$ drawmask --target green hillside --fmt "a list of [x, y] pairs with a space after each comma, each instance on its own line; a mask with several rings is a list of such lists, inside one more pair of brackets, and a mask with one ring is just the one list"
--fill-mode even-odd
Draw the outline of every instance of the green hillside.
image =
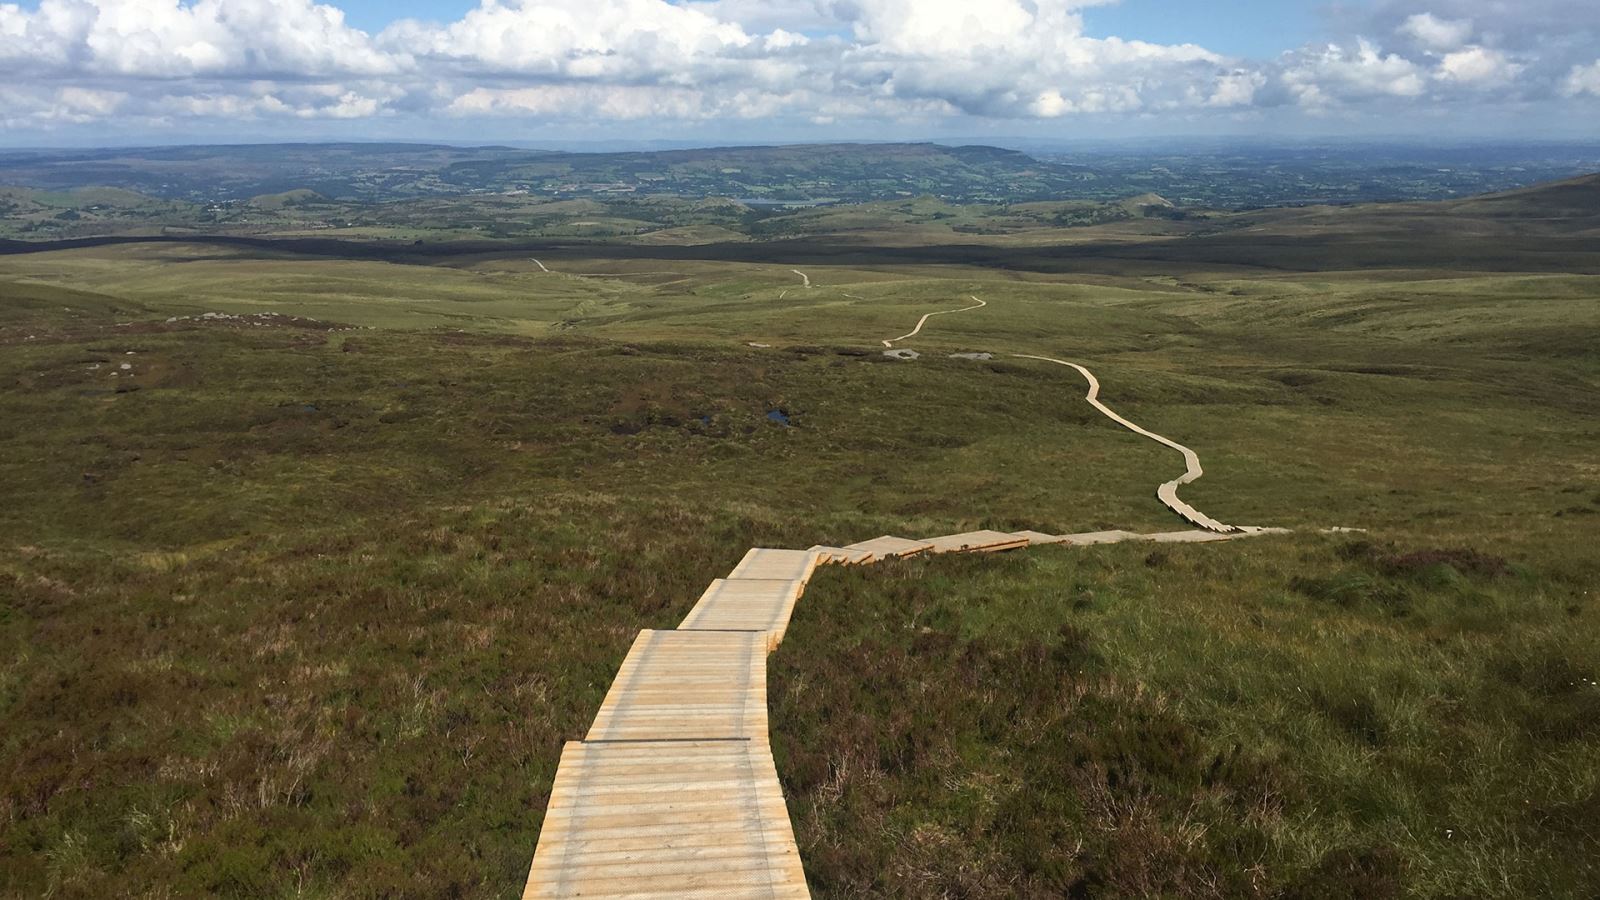
[[[1294, 531], [1214, 546], [1045, 547], [1002, 557], [917, 559], [817, 575], [770, 667], [771, 734], [780, 778], [814, 896], [1593, 897], [1600, 888], [1594, 826], [1600, 806], [1600, 471], [1600, 261], [1580, 199], [1593, 181], [1468, 202], [1050, 224], [1100, 207], [960, 206], [924, 196], [791, 214], [814, 232], [799, 238], [717, 240], [723, 224], [623, 234], [650, 215], [701, 216], [758, 231], [744, 207], [723, 203], [527, 199], [409, 200], [402, 220], [319, 228], [303, 206], [251, 211], [262, 232], [0, 244], [0, 895], [24, 897], [516, 897], [527, 875], [563, 742], [583, 736], [638, 629], [672, 627], [751, 544], [801, 548], [893, 533], [921, 537], [980, 528], [1063, 532], [1181, 528], [1153, 493], [1184, 466], [1175, 452], [1114, 426], [1087, 405], [1077, 373], [1012, 356], [1039, 353], [1091, 366], [1106, 404], [1197, 451], [1206, 472], [1183, 496], [1220, 519]], [[472, 226], [521, 213], [608, 237], [498, 238]], [[901, 362], [880, 343], [976, 296], [987, 306], [930, 320]], [[6, 194], [45, 216], [51, 197]]]

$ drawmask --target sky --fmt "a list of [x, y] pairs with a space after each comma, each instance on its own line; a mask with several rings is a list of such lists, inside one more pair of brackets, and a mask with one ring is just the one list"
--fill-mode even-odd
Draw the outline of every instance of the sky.
[[1254, 138], [1363, 137], [1445, 141], [1600, 138], [1600, 0], [772, 0], [0, 0], [0, 146], [27, 146], [354, 139], [520, 144], [597, 141], [728, 143], [1000, 137], [1041, 141], [1235, 135]]

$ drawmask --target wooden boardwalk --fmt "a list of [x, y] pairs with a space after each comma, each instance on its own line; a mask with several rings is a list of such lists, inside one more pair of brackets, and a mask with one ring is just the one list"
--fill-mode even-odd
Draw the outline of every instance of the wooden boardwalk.
[[781, 641], [794, 607], [806, 583], [798, 579], [729, 578], [714, 580], [678, 628], [685, 630], [744, 630], [761, 632], [766, 635], [770, 647], [775, 648]]
[[1079, 364], [1049, 357], [1015, 353], [1015, 358], [1035, 360], [1073, 368], [1083, 376], [1089, 385], [1085, 400], [1103, 415], [1127, 429], [1178, 451], [1185, 460], [1186, 471], [1183, 475], [1157, 486], [1157, 497], [1163, 504], [1186, 520], [1202, 529], [1223, 534], [1239, 533], [1243, 531], [1240, 527], [1222, 523], [1201, 512], [1179, 498], [1176, 488], [1199, 479], [1204, 474], [1198, 455], [1189, 447], [1142, 427], [1118, 414], [1098, 399], [1100, 385], [1093, 372]]
[[795, 604], [821, 556], [818, 552], [756, 548], [748, 552], [727, 578], [714, 580], [676, 631], [645, 630], [635, 639], [584, 741], [569, 743], [564, 750], [523, 897], [714, 897], [805, 898], [809, 895], [768, 743], [765, 659], [783, 636]]
[[766, 655], [778, 646], [807, 582], [819, 564], [856, 564], [926, 553], [993, 552], [1038, 544], [1083, 545], [1138, 540], [1177, 542], [1224, 540], [1278, 531], [1274, 529], [1244, 529], [1235, 534], [1194, 531], [1149, 535], [1118, 531], [1068, 535], [979, 531], [915, 540], [885, 536], [844, 548], [818, 547], [802, 551], [752, 548], [727, 576], [713, 581], [676, 630], [644, 630], [636, 637], [583, 741], [569, 742], [563, 750], [523, 898], [805, 898], [810, 896], [769, 746], [766, 689]]
[[[1283, 531], [1225, 525], [1179, 500], [1177, 488], [1202, 476], [1199, 458], [1191, 449], [1132, 423], [1098, 401], [1099, 384], [1088, 368], [1043, 356], [1019, 356], [1076, 368], [1090, 383], [1086, 401], [1118, 424], [1182, 453], [1186, 474], [1158, 487], [1159, 500], [1199, 529], [1148, 535], [1119, 531], [1068, 533], [974, 531], [919, 540], [888, 535], [840, 547], [819, 545], [806, 550], [751, 548], [727, 576], [712, 581], [676, 630], [644, 630], [636, 638], [584, 739], [564, 746], [523, 898], [808, 898], [809, 892], [769, 746], [765, 659], [781, 642], [799, 599], [818, 564], [856, 565], [926, 554], [1005, 551], [1035, 545], [1085, 546], [1126, 541], [1203, 544]], [[979, 309], [985, 302], [974, 296], [975, 306], [924, 315], [909, 334], [883, 342], [885, 347], [916, 336], [932, 316]], [[796, 269], [806, 289], [813, 286], [807, 274]]]
[[[1123, 417], [1098, 399], [1100, 385], [1095, 375], [1087, 368], [1077, 363], [1044, 356], [1028, 354], [1012, 354], [1014, 358], [1041, 361], [1073, 368], [1082, 375], [1089, 385], [1085, 400], [1103, 415], [1127, 429], [1177, 451], [1183, 456], [1186, 468], [1184, 474], [1158, 486], [1156, 493], [1160, 502], [1192, 524], [1204, 530], [1221, 534], [1235, 534], [1245, 529], [1223, 523], [1199, 511], [1179, 497], [1177, 488], [1201, 478], [1203, 471], [1198, 455], [1189, 447], [1147, 429]], [[985, 307], [988, 303], [975, 296], [970, 296], [976, 305], [924, 314], [911, 331], [898, 337], [880, 341], [885, 348], [893, 348], [896, 343], [917, 336], [931, 317], [975, 310]]]
[[896, 342], [909, 339], [918, 335], [928, 320], [933, 316], [950, 314], [980, 309], [988, 304], [975, 296], [971, 296], [971, 300], [975, 301], [975, 305], [965, 307], [957, 309], [940, 311], [926, 314], [921, 317], [911, 332], [895, 338], [883, 340], [882, 345], [886, 348], [892, 348]]
[[729, 579], [764, 579], [797, 580], [803, 584], [810, 578], [817, 564], [817, 554], [810, 550], [781, 550], [752, 547], [729, 575]]
[[523, 897], [654, 898], [720, 897], [807, 898], [809, 893], [770, 751], [765, 743], [741, 739], [716, 741], [570, 742], [564, 749]]
[[844, 549], [871, 553], [876, 559], [885, 559], [913, 555], [932, 549], [932, 545], [928, 542], [912, 540], [886, 535], [873, 539], [848, 545]]
[[1029, 545], [1030, 539], [1021, 535], [987, 530], [969, 532], [929, 539], [929, 553], [972, 552], [994, 552], [1019, 548]]
[[642, 741], [716, 738], [767, 741], [765, 680], [768, 639], [764, 631], [645, 631], [640, 632], [624, 661], [585, 739], [589, 741]]

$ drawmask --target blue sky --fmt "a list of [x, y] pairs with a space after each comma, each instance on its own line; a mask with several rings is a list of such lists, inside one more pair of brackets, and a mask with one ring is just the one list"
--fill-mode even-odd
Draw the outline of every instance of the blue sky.
[[1593, 0], [1364, 0], [1293, 2], [1262, 0], [402, 0], [28, 0], [0, 6], [0, 145], [212, 140], [413, 139], [534, 143], [565, 140], [782, 141], [1004, 135], [1041, 140], [1196, 135], [1600, 139], [1600, 20]]
[[1133, 38], [1158, 43], [1197, 43], [1225, 54], [1264, 58], [1305, 43], [1317, 36], [1321, 19], [1315, 10], [1324, 4], [1281, 0], [1202, 0], [1198, 2], [1171, 2], [1167, 0], [1125, 0], [1118, 4], [1085, 9], [1087, 32], [1092, 36]]
[[343, 8], [350, 23], [354, 26], [370, 32], [379, 31], [396, 20], [408, 18], [438, 21], [455, 21], [479, 4], [462, 0], [349, 0], [339, 5]]

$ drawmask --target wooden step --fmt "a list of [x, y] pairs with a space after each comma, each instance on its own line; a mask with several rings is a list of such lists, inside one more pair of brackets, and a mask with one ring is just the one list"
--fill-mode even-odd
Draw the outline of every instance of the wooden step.
[[909, 556], [929, 550], [932, 545], [922, 541], [917, 541], [886, 535], [877, 538], [848, 545], [844, 549], [870, 552], [878, 559], [885, 559]]
[[858, 565], [872, 562], [874, 557], [870, 551], [845, 549], [846, 548], [817, 545], [809, 549], [818, 554], [818, 565], [830, 564], [843, 565]]
[[930, 545], [929, 553], [970, 552], [995, 552], [1028, 546], [1028, 539], [1014, 534], [988, 530], [981, 530], [927, 539], [925, 543]]

